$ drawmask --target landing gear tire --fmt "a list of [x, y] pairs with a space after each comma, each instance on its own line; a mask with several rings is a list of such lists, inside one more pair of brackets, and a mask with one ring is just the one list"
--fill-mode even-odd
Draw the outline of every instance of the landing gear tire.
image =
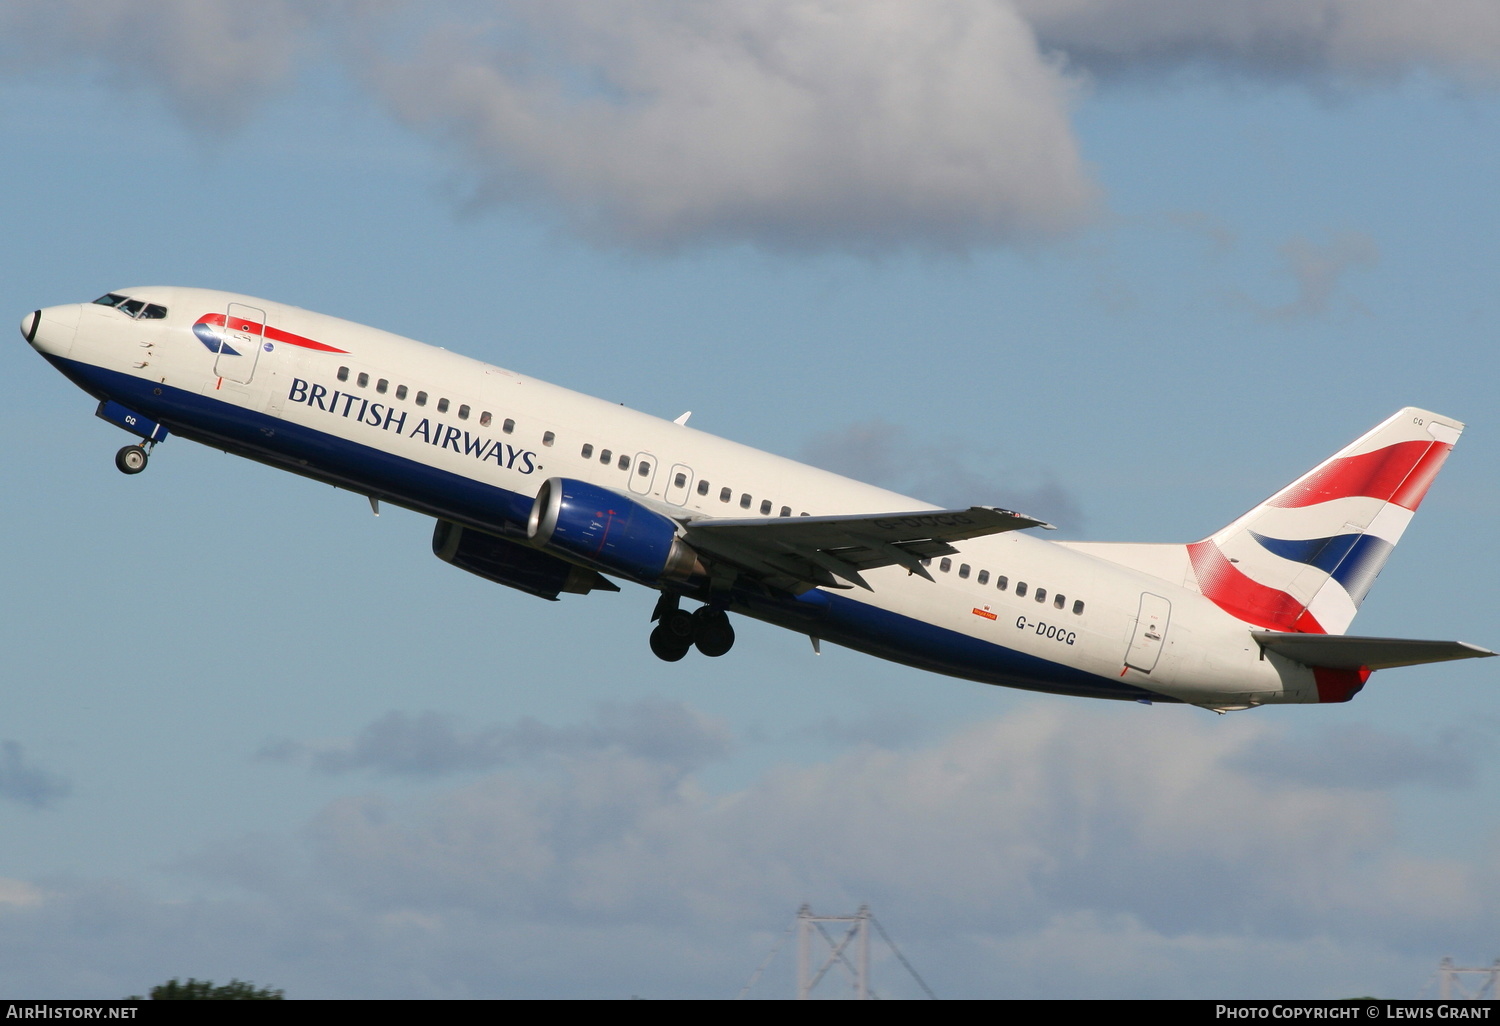
[[692, 639], [679, 637], [670, 631], [666, 624], [660, 624], [652, 631], [649, 637], [650, 648], [659, 659], [669, 662], [681, 661], [692, 646]]
[[693, 643], [702, 654], [709, 657], [718, 657], [727, 653], [733, 646], [735, 639], [735, 633], [727, 615], [720, 610], [702, 607], [693, 614]]
[[146, 468], [148, 460], [148, 453], [142, 446], [136, 445], [122, 447], [117, 453], [115, 459], [115, 464], [120, 471], [128, 475], [138, 474]]
[[682, 641], [684, 645], [690, 645], [694, 632], [694, 615], [682, 609], [674, 609], [661, 618], [660, 627], [673, 637]]

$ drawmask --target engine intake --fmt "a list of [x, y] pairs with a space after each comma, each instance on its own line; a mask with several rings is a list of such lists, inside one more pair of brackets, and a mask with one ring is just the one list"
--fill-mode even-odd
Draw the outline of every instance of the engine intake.
[[681, 581], [705, 572], [695, 552], [677, 537], [676, 522], [615, 491], [577, 480], [554, 477], [543, 483], [528, 520], [528, 536], [532, 544], [603, 571], [653, 586], [664, 580]]
[[434, 530], [432, 545], [434, 554], [442, 560], [485, 579], [512, 587], [532, 595], [555, 601], [560, 593], [586, 594], [592, 590], [620, 591], [619, 587], [596, 572], [542, 551], [444, 520], [438, 520]]

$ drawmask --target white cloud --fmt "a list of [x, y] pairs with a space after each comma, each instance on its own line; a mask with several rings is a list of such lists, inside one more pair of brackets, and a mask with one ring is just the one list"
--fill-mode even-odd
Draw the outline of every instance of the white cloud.
[[777, 0], [748, 5], [727, 0], [593, 2], [504, 4], [506, 46], [449, 31], [431, 34], [410, 61], [382, 66], [383, 53], [370, 50], [371, 76], [404, 123], [448, 141], [471, 163], [489, 197], [543, 197], [563, 209], [576, 229], [607, 240], [663, 249], [696, 242], [753, 242], [775, 249], [847, 249], [877, 251], [914, 242], [941, 250], [1043, 238], [1068, 230], [1088, 217], [1095, 198], [1067, 118], [1073, 84], [1037, 51], [1029, 29], [1008, 4], [971, 0], [915, 5], [899, 0]]

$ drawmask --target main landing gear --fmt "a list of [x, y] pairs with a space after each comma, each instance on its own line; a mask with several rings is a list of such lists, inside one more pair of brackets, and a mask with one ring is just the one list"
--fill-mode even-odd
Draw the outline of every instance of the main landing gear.
[[147, 447], [140, 445], [128, 445], [118, 451], [115, 458], [115, 465], [123, 473], [130, 475], [138, 474], [146, 468], [148, 461], [149, 451]]
[[692, 647], [696, 647], [705, 656], [718, 657], [728, 652], [734, 644], [735, 634], [726, 612], [710, 606], [704, 606], [691, 613], [678, 608], [678, 596], [664, 594], [658, 603], [653, 618], [659, 622], [651, 633], [649, 641], [652, 652], [664, 661], [674, 662], [682, 659]]

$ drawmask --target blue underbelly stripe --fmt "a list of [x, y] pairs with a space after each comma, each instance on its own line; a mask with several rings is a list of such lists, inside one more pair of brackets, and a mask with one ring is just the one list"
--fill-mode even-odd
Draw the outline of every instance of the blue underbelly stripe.
[[[422, 513], [517, 537], [523, 536], [533, 497], [201, 394], [66, 359], [50, 357], [61, 373], [98, 398], [108, 398], [166, 424], [175, 434], [307, 476], [371, 493]], [[1031, 655], [832, 592], [815, 590], [797, 597], [739, 585], [732, 590], [729, 607], [736, 612], [868, 654], [929, 671], [986, 683], [1061, 694], [1161, 702], [1177, 701], [1160, 694]]]

